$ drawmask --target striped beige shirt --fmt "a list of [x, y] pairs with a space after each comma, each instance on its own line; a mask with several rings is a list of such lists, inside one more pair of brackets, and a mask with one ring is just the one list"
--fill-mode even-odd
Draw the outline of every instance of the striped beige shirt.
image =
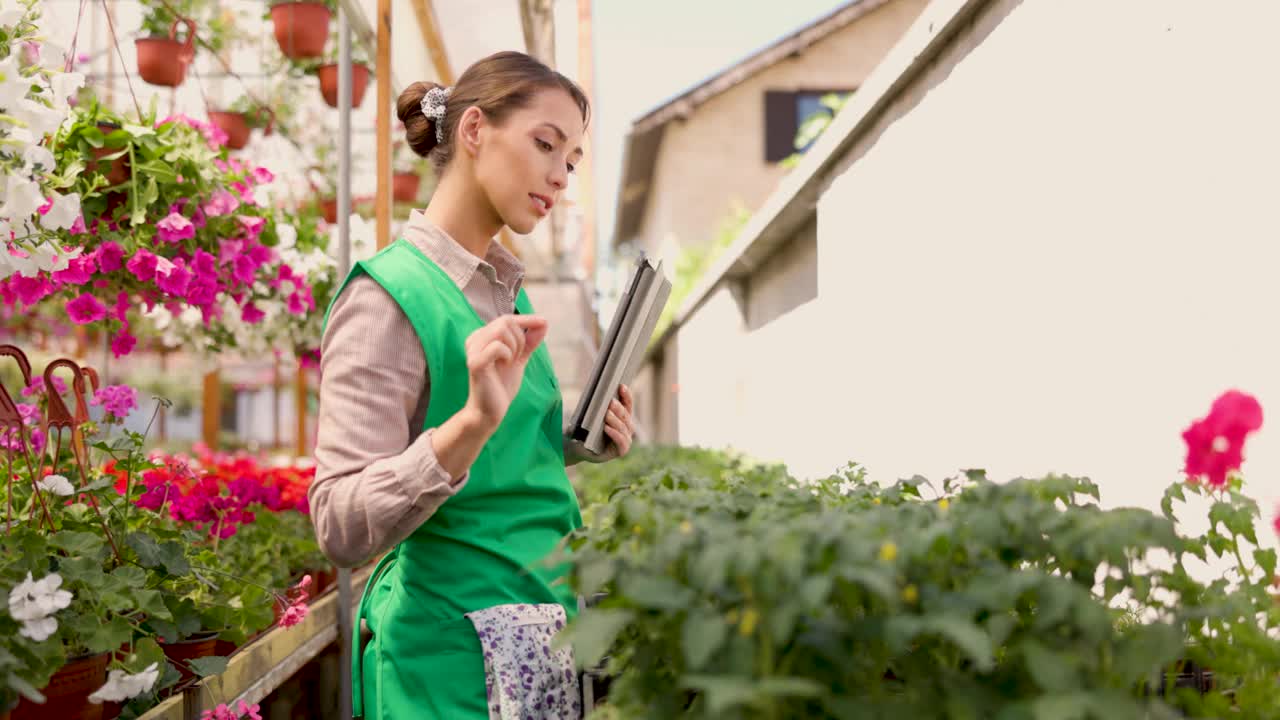
[[[356, 565], [408, 537], [467, 482], [467, 475], [454, 479], [438, 463], [431, 441], [432, 430], [422, 431], [429, 397], [430, 379], [422, 345], [409, 320], [392, 297], [372, 278], [364, 274], [352, 280], [333, 304], [321, 346], [318, 434], [315, 455], [318, 471], [309, 492], [310, 509], [320, 547], [335, 564], [346, 567]], [[459, 286], [484, 323], [511, 312], [524, 278], [524, 266], [498, 242], [492, 243], [484, 261], [472, 254], [425, 218], [421, 211], [414, 211], [405, 227], [404, 237], [431, 259]], [[468, 382], [468, 378], [450, 378], [449, 382]]]

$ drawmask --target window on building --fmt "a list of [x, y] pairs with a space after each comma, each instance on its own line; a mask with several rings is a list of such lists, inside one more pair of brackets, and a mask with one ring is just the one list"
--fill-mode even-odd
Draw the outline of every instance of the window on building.
[[[842, 102], [852, 94], [852, 89], [821, 89], [823, 90], [765, 91], [765, 162], [779, 162], [794, 154], [806, 151], [820, 134], [821, 123], [806, 127], [806, 122], [817, 117], [830, 117], [833, 113], [829, 106], [833, 101]], [[802, 129], [808, 130], [803, 137], [799, 137]]]

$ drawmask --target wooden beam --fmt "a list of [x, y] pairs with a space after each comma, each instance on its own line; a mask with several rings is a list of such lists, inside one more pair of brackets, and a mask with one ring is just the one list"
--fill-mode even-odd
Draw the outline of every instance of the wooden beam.
[[432, 0], [411, 0], [411, 4], [418, 22], [423, 40], [437, 75], [437, 81], [444, 85], [451, 85], [455, 82], [455, 78], [440, 31]]
[[294, 393], [296, 422], [295, 437], [295, 456], [300, 459], [309, 455], [309, 438], [307, 417], [308, 413], [308, 381], [306, 369], [299, 365], [296, 372]]
[[391, 202], [391, 110], [393, 103], [391, 87], [391, 0], [378, 0], [376, 26], [377, 37], [376, 60], [376, 99], [377, 103], [376, 126], [376, 166], [378, 178], [375, 203], [376, 231], [376, 242], [379, 249], [386, 247], [390, 241]]
[[[582, 215], [580, 234], [582, 251], [581, 256], [581, 266], [592, 287], [595, 283], [596, 243], [596, 214], [594, 184], [594, 160], [590, 132], [584, 139], [585, 155], [577, 166], [579, 199]], [[578, 0], [578, 83], [594, 107], [594, 56], [592, 36], [592, 0]]]
[[221, 393], [220, 372], [215, 369], [204, 374], [203, 383], [202, 418], [203, 440], [210, 450], [217, 450], [219, 446], [219, 439], [221, 423]]

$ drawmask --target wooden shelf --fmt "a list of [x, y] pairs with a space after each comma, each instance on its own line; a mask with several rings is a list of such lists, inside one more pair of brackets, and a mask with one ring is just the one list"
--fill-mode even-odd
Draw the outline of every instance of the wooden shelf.
[[[257, 703], [270, 694], [328, 646], [339, 640], [339, 592], [335, 590], [312, 602], [307, 617], [299, 624], [290, 628], [276, 627], [243, 647], [230, 658], [226, 671], [219, 675], [206, 678], [171, 697], [142, 716], [140, 720], [197, 720], [203, 712], [223, 703], [235, 708], [241, 700], [250, 704]], [[371, 565], [352, 572], [351, 579], [353, 619], [363, 587], [373, 569]]]

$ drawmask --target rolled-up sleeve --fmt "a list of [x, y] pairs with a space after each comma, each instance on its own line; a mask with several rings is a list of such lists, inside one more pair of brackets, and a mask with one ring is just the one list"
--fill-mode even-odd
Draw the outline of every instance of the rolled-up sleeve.
[[420, 434], [414, 424], [425, 403], [430, 384], [424, 352], [415, 330], [394, 299], [372, 278], [362, 275], [352, 280], [334, 303], [322, 341], [315, 479], [309, 491], [310, 510], [320, 548], [335, 565], [352, 568], [406, 538], [466, 483], [467, 475], [454, 479], [438, 464], [429, 430]]

